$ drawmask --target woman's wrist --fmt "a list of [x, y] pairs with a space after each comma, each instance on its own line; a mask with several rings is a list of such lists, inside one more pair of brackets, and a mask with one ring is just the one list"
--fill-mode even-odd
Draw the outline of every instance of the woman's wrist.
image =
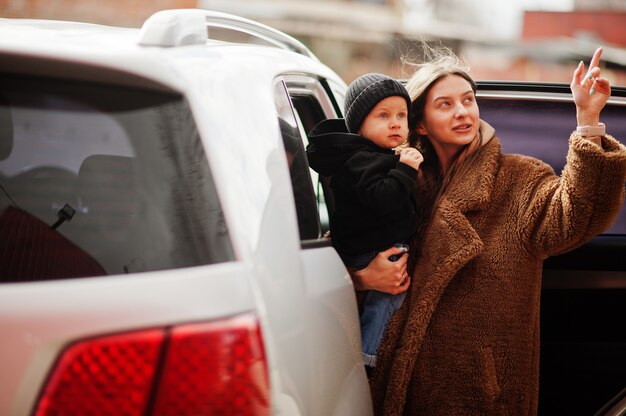
[[580, 126], [597, 126], [599, 123], [599, 114], [587, 114], [583, 112], [577, 112], [577, 125]]
[[348, 271], [352, 280], [355, 290], [360, 291], [366, 290], [365, 286], [362, 281], [361, 271], [355, 268], [350, 267], [349, 266]]

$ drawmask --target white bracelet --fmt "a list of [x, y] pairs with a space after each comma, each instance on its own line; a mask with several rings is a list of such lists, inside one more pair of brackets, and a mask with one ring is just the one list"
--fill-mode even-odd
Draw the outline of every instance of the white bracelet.
[[579, 135], [583, 137], [598, 136], [606, 136], [606, 128], [604, 124], [600, 122], [597, 126], [588, 126], [590, 125], [582, 126], [577, 126], [576, 130]]

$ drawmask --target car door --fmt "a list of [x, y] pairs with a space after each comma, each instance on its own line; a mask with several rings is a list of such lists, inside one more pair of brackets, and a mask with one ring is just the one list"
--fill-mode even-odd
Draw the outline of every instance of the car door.
[[[626, 291], [626, 208], [622, 208], [621, 213], [612, 227], [579, 248], [567, 253], [550, 258], [544, 263], [541, 316], [540, 414], [593, 414], [623, 389], [626, 370], [626, 333], [622, 329], [625, 316]], [[566, 84], [543, 84], [482, 82], [478, 88], [478, 100], [482, 118], [493, 126], [501, 140], [503, 152], [527, 154], [543, 160], [552, 166], [556, 173], [560, 173], [565, 163], [569, 137], [576, 126], [575, 109], [569, 88]], [[607, 132], [623, 143], [626, 139], [626, 88], [614, 87], [611, 98], [600, 116], [607, 127]]]
[[308, 354], [304, 355], [308, 361], [309, 392], [313, 414], [342, 416], [347, 415], [372, 415], [372, 408], [369, 388], [360, 354], [360, 334], [355, 294], [350, 277], [330, 241], [323, 236], [323, 229], [318, 208], [319, 199], [317, 176], [309, 167], [305, 151], [307, 142], [306, 131], [311, 125], [324, 118], [337, 116], [336, 105], [331, 92], [318, 77], [291, 73], [276, 79], [275, 100], [279, 124], [289, 167], [301, 241], [300, 258], [303, 267], [306, 293], [310, 303], [301, 306], [306, 309], [306, 323], [309, 327]]

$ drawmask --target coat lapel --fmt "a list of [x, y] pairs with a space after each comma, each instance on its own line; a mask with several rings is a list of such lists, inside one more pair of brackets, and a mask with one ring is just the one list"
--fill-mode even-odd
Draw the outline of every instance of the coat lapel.
[[424, 332], [426, 328], [418, 328], [428, 323], [446, 287], [461, 268], [482, 252], [483, 243], [466, 214], [486, 209], [490, 201], [497, 172], [500, 152], [500, 142], [496, 139], [484, 144], [467, 172], [460, 181], [454, 181], [440, 201], [430, 226], [425, 236], [423, 253], [418, 262], [414, 275], [414, 284], [410, 291], [411, 302], [406, 302], [410, 309], [408, 316], [422, 316], [418, 321], [423, 324], [413, 323], [411, 318], [407, 323], [407, 329]]
[[[427, 328], [445, 290], [460, 269], [482, 252], [483, 243], [467, 216], [468, 213], [484, 209], [489, 203], [496, 176], [500, 152], [500, 144], [498, 140], [490, 140], [493, 135], [493, 129], [484, 123], [491, 131], [473, 162], [469, 171], [461, 180], [451, 184], [449, 189], [440, 201], [430, 226], [424, 238], [424, 248], [413, 275], [412, 285], [403, 305], [389, 324], [388, 342], [384, 342], [379, 353], [379, 358], [383, 368], [375, 376], [372, 387], [375, 403], [382, 398], [383, 410], [384, 415], [402, 415], [405, 404], [405, 398], [410, 378], [421, 348]], [[376, 385], [383, 382], [386, 386]]]

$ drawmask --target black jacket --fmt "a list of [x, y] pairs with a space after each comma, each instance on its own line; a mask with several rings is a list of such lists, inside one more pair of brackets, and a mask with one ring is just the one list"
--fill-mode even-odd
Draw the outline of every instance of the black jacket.
[[395, 155], [392, 150], [380, 148], [370, 141], [358, 135], [348, 133], [344, 119], [329, 119], [319, 123], [310, 131], [307, 152], [310, 167], [323, 176], [331, 176], [330, 182], [335, 200], [335, 210], [330, 219], [331, 237], [334, 245], [339, 252], [349, 254], [356, 254], [387, 249], [395, 243], [407, 241], [416, 229], [415, 190], [417, 171], [408, 165], [399, 162], [399, 155]]

